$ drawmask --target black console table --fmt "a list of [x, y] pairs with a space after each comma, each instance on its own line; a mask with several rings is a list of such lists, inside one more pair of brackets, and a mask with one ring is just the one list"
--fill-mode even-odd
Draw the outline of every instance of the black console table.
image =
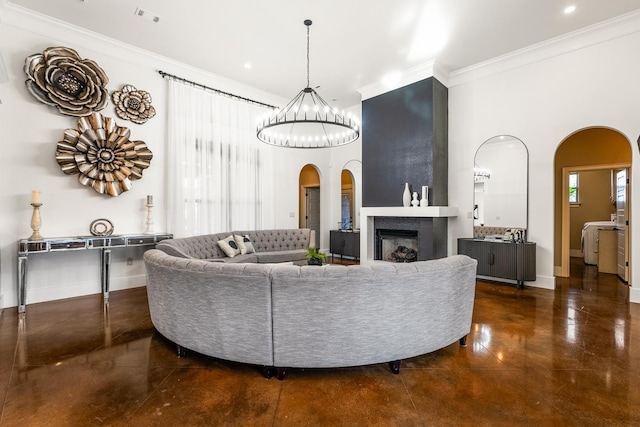
[[109, 290], [111, 249], [116, 248], [143, 246], [154, 246], [157, 242], [167, 239], [172, 238], [172, 234], [161, 233], [157, 234], [117, 235], [105, 237], [92, 236], [48, 238], [36, 240], [24, 239], [18, 241], [18, 281], [17, 285], [18, 299], [18, 312], [23, 313], [26, 309], [26, 296], [28, 257], [31, 254], [42, 254], [56, 252], [96, 249], [100, 251], [100, 269], [102, 293], [105, 301], [109, 299]]
[[330, 230], [330, 251], [332, 255], [348, 256], [356, 259], [360, 257], [360, 231]]
[[468, 255], [478, 261], [477, 275], [514, 280], [517, 282], [517, 288], [522, 290], [525, 281], [536, 281], [536, 244], [532, 242], [518, 243], [496, 240], [487, 240], [479, 238], [458, 238], [458, 254]]

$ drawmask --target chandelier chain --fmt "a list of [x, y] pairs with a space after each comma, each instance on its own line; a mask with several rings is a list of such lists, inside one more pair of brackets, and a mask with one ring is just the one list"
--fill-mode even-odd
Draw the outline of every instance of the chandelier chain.
[[[307, 87], [310, 87], [310, 52], [309, 54], [310, 48], [309, 49], [310, 43], [310, 27], [311, 23], [310, 23], [306, 25], [307, 27]], [[308, 21], [305, 21], [305, 25], [306, 23]]]

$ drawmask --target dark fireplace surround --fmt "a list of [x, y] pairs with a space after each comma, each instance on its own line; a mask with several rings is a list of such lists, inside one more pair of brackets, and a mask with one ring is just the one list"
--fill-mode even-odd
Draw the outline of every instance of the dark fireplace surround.
[[[402, 193], [405, 183], [409, 183], [411, 190], [420, 193], [422, 184], [429, 186], [429, 206], [448, 206], [448, 89], [433, 76], [363, 101], [362, 142], [363, 174], [363, 207], [402, 207]], [[394, 217], [376, 216], [374, 222], [374, 252], [379, 252], [376, 229], [418, 231], [418, 261], [445, 257], [447, 253], [448, 219], [440, 217]], [[379, 254], [374, 253], [375, 259], [380, 259]]]

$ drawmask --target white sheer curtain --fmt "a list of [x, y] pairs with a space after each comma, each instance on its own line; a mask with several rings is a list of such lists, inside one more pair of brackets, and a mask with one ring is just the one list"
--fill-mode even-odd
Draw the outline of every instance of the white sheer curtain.
[[256, 137], [256, 124], [259, 116], [265, 113], [265, 108], [189, 86], [169, 79], [168, 114], [168, 225], [175, 236], [179, 237], [245, 229], [267, 229], [273, 227], [273, 172], [269, 147], [263, 146]]

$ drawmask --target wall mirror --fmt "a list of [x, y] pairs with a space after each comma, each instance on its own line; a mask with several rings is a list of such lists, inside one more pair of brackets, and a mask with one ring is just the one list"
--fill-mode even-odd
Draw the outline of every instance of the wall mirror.
[[483, 143], [477, 150], [474, 161], [474, 226], [517, 228], [527, 229], [528, 223], [528, 152], [524, 143], [519, 139], [512, 136], [504, 135], [491, 138]]

